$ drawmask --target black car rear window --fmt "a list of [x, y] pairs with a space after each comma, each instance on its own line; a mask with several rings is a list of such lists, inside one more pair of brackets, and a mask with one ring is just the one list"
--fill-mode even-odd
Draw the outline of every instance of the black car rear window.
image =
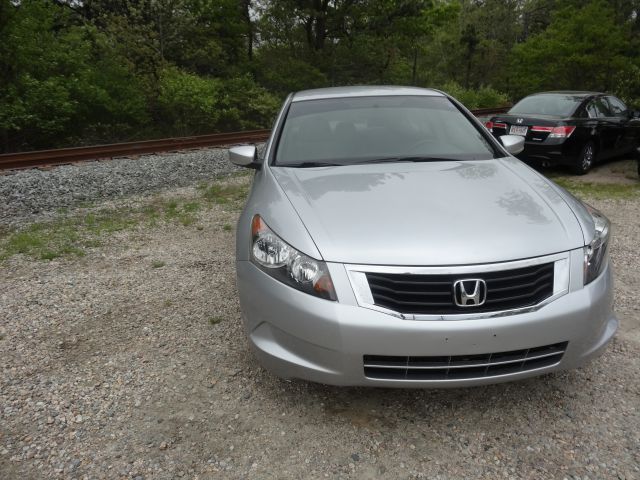
[[510, 114], [524, 115], [545, 115], [566, 117], [571, 115], [581, 103], [583, 98], [578, 96], [558, 94], [538, 94], [526, 97], [520, 101], [513, 107], [509, 111]]

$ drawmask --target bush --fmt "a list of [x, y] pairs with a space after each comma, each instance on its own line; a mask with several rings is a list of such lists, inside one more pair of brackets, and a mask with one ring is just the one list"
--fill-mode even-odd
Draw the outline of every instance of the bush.
[[226, 80], [200, 76], [170, 67], [163, 70], [160, 81], [160, 92], [158, 98], [158, 108], [159, 120], [166, 135], [184, 135], [203, 134], [218, 131], [230, 131], [269, 128], [277, 112], [281, 102], [277, 97], [256, 84], [249, 75]]
[[630, 63], [625, 70], [619, 72], [614, 78], [614, 85], [612, 91], [615, 94], [627, 104], [631, 108], [636, 109], [640, 109], [640, 67]]
[[142, 85], [131, 69], [114, 51], [109, 39], [93, 26], [75, 22], [71, 11], [52, 2], [25, 0], [10, 7], [8, 17], [0, 6], [0, 105], [0, 151], [58, 147], [87, 142], [111, 141], [134, 134], [149, 120], [146, 99]]
[[220, 98], [223, 94], [221, 82], [216, 79], [202, 77], [181, 70], [175, 67], [167, 67], [161, 73], [159, 85], [158, 108], [159, 122], [167, 133], [173, 135], [188, 135], [211, 132], [217, 124], [220, 117], [220, 111], [218, 105]]
[[224, 94], [220, 100], [220, 117], [216, 128], [222, 131], [249, 130], [255, 129], [270, 128], [281, 104], [281, 99], [257, 84], [249, 75], [226, 80], [223, 84], [223, 90]]
[[510, 104], [507, 95], [487, 86], [484, 86], [478, 89], [466, 89], [454, 82], [447, 82], [441, 89], [461, 102], [469, 109], [501, 107]]

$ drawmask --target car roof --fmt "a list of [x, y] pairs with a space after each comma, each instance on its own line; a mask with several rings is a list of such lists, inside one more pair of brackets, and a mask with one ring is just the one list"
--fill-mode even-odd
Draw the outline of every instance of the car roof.
[[561, 91], [550, 91], [540, 92], [530, 95], [530, 96], [546, 94], [569, 95], [577, 97], [585, 97], [599, 95], [607, 95], [601, 92], [583, 91], [559, 90]]
[[393, 96], [397, 95], [414, 96], [435, 96], [444, 97], [443, 93], [436, 90], [415, 87], [393, 86], [349, 86], [347, 87], [335, 87], [306, 90], [297, 92], [293, 95], [292, 102], [311, 100], [336, 98], [355, 97], [378, 96]]

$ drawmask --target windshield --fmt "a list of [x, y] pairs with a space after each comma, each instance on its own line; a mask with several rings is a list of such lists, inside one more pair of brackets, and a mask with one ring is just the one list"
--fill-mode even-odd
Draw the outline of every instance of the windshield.
[[510, 109], [508, 113], [522, 115], [526, 114], [558, 116], [566, 117], [571, 115], [582, 101], [582, 98], [570, 95], [554, 94], [539, 94], [527, 97], [523, 99]]
[[295, 102], [291, 104], [281, 135], [277, 149], [274, 164], [282, 166], [303, 166], [346, 165], [390, 161], [414, 161], [488, 159], [496, 157], [496, 152], [482, 134], [446, 97], [426, 96], [375, 96], [326, 99]]

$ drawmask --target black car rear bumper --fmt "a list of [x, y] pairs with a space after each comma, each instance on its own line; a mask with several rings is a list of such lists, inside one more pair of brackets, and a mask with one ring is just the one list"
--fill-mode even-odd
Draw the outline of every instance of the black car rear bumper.
[[565, 142], [553, 144], [526, 142], [524, 150], [518, 157], [522, 160], [531, 163], [538, 163], [547, 162], [559, 165], [572, 165], [576, 162], [580, 152], [579, 148], [573, 148], [570, 142]]

